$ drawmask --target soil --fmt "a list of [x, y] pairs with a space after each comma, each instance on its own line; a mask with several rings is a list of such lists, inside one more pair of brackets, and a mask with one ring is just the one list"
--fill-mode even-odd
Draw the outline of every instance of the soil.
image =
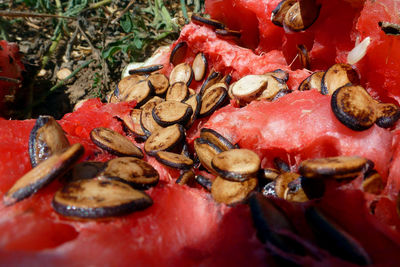
[[[128, 5], [129, 1], [124, 1], [116, 1], [92, 11], [82, 12], [82, 16], [77, 19], [66, 19], [69, 34], [64, 34], [58, 44], [57, 48], [51, 55], [47, 64], [43, 67], [43, 60], [48, 54], [53, 41], [56, 18], [43, 16], [47, 14], [19, 3], [11, 3], [6, 11], [11, 17], [0, 17], [0, 27], [2, 22], [6, 21], [8, 41], [18, 43], [21, 51], [26, 69], [21, 87], [13, 101], [8, 104], [8, 117], [15, 119], [35, 118], [40, 115], [51, 115], [58, 119], [68, 112], [72, 111], [76, 103], [87, 98], [99, 97], [105, 102], [106, 95], [114, 89], [119, 80], [123, 68], [132, 61], [142, 61], [153, 53], [158, 46], [172, 43], [178, 35], [178, 32], [158, 41], [153, 41], [146, 46], [141, 53], [131, 56], [119, 52], [112, 62], [101, 57], [101, 48], [118, 41], [126, 36], [119, 23], [109, 23], [118, 17]], [[57, 76], [60, 70], [74, 71], [89, 60], [94, 60], [87, 67], [83, 68], [61, 86], [52, 92], [48, 91], [61, 81]], [[167, 9], [182, 27], [185, 22], [178, 1], [163, 1]], [[130, 8], [125, 12], [135, 12], [148, 7], [148, 1], [134, 1], [135, 8]], [[153, 18], [148, 14], [140, 12], [144, 21], [150, 22]], [[40, 13], [41, 16], [21, 15], [21, 11], [29, 14]], [[193, 7], [187, 6], [190, 15]], [[79, 31], [78, 22], [83, 31]], [[107, 12], [110, 13], [106, 19]]]

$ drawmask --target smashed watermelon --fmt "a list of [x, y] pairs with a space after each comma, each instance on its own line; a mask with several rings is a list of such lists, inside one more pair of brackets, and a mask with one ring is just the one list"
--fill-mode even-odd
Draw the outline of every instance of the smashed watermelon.
[[[22, 81], [22, 71], [24, 70], [24, 66], [21, 61], [21, 57], [17, 43], [9, 43], [4, 40], [0, 40], [0, 75], [1, 77], [14, 79], [18, 81]], [[6, 102], [14, 97], [20, 85], [19, 83], [4, 80], [0, 78], [0, 115], [4, 115]]]
[[[283, 251], [268, 241], [264, 244], [258, 240], [248, 205], [240, 204], [233, 207], [215, 203], [210, 194], [198, 187], [194, 188], [174, 184], [180, 173], [157, 162], [153, 157], [144, 156], [160, 173], [160, 184], [147, 191], [155, 203], [148, 209], [125, 216], [102, 221], [76, 221], [65, 218], [55, 213], [50, 204], [55, 191], [62, 185], [57, 181], [32, 196], [10, 207], [0, 204], [0, 265], [9, 266], [105, 266], [124, 266], [128, 265], [149, 266], [268, 266], [282, 264], [282, 259], [306, 266], [354, 266], [348, 262], [334, 255], [327, 249], [320, 247], [311, 234], [311, 229], [304, 217], [304, 210], [311, 205], [316, 207], [354, 238], [369, 256], [373, 266], [394, 266], [400, 259], [400, 219], [397, 213], [396, 200], [400, 187], [400, 136], [397, 124], [393, 129], [383, 129], [376, 126], [362, 132], [356, 132], [347, 128], [336, 119], [330, 108], [330, 98], [313, 90], [291, 93], [273, 102], [254, 102], [242, 108], [229, 104], [209, 117], [198, 120], [187, 133], [187, 140], [190, 145], [202, 127], [212, 128], [240, 146], [255, 151], [262, 159], [262, 167], [271, 167], [276, 156], [288, 162], [293, 171], [297, 170], [298, 164], [305, 159], [341, 155], [359, 155], [372, 160], [386, 183], [386, 188], [380, 196], [361, 192], [361, 178], [349, 184], [328, 189], [324, 198], [316, 203], [298, 204], [275, 199], [296, 227], [297, 233], [280, 233], [304, 246], [309, 253], [300, 255]], [[396, 0], [368, 1], [344, 0], [318, 1], [323, 5], [318, 19], [308, 30], [298, 33], [286, 32], [270, 22], [271, 12], [280, 1], [206, 0], [206, 9], [211, 17], [223, 21], [230, 29], [242, 31], [242, 38], [237, 42], [219, 38], [210, 27], [190, 23], [184, 27], [179, 38], [172, 46], [183, 41], [189, 46], [184, 61], [191, 64], [197, 52], [204, 52], [209, 62], [208, 73], [213, 69], [233, 76], [234, 81], [248, 74], [258, 74], [280, 69], [288, 71], [290, 76], [287, 86], [295, 92], [301, 81], [310, 74], [309, 70], [301, 69], [295, 61], [291, 66], [297, 44], [306, 44], [311, 56], [311, 70], [324, 70], [336, 62], [345, 62], [348, 52], [356, 45], [356, 41], [370, 36], [372, 41], [365, 57], [356, 64], [364, 86], [377, 98], [397, 102], [399, 97], [397, 80], [400, 75], [395, 51], [392, 58], [384, 58], [381, 53], [388, 53], [391, 44], [398, 45], [393, 36], [383, 34], [375, 21], [380, 20], [396, 22]], [[80, 159], [105, 161], [115, 157], [95, 146], [90, 140], [89, 133], [95, 127], [107, 127], [126, 135], [118, 119], [131, 110], [136, 103], [103, 104], [96, 98], [83, 103], [75, 112], [65, 115], [59, 122], [71, 143], [82, 143], [86, 154]], [[28, 153], [28, 137], [35, 120], [17, 121], [0, 119], [0, 198], [17, 179], [31, 168]], [[163, 70], [168, 75], [173, 66], [167, 62], [162, 62], [165, 66]], [[198, 90], [202, 83], [194, 83], [190, 86]]]

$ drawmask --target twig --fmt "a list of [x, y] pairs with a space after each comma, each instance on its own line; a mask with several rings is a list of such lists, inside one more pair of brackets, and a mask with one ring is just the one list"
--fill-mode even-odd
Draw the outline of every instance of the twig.
[[1, 76], [0, 75], [0, 80], [13, 83], [20, 84], [21, 82], [20, 80], [12, 78]]
[[43, 102], [51, 93], [55, 91], [59, 88], [65, 85], [66, 82], [73, 77], [80, 71], [84, 68], [85, 68], [91, 63], [95, 60], [93, 59], [92, 59], [85, 62], [77, 68], [67, 77], [59, 82], [54, 86], [51, 88], [37, 100], [26, 108], [30, 111], [33, 107], [35, 107], [43, 103]]
[[49, 90], [46, 96], [52, 92], [65, 85], [66, 82], [77, 74], [78, 72], [84, 68], [85, 68], [91, 63], [95, 60], [94, 59], [90, 59], [92, 60], [89, 60], [84, 63], [77, 68], [69, 75], [64, 79], [51, 88]]
[[91, 4], [86, 10], [91, 9], [96, 9], [107, 4], [111, 3], [113, 1], [111, 0], [105, 0], [95, 3]]
[[189, 19], [188, 20], [188, 16], [186, 6], [185, 0], [180, 0], [181, 9], [184, 17], [185, 18], [185, 22], [187, 23]]
[[72, 46], [77, 36], [77, 34], [79, 30], [79, 29], [80, 28], [76, 27], [74, 32], [67, 45], [66, 51], [65, 53], [66, 61], [69, 62], [70, 60]]
[[[96, 48], [95, 48], [90, 39], [82, 28], [80, 24], [80, 21], [78, 20], [77, 26], [83, 36], [87, 41], [92, 50], [93, 51], [94, 51], [97, 57], [97, 59], [101, 64], [103, 75], [103, 79], [104, 87], [106, 90], [107, 92], [109, 89], [109, 83], [108, 85], [109, 80], [108, 75], [109, 71], [108, 66], [103, 59], [101, 55], [101, 52]], [[85, 18], [80, 18], [83, 19]]]
[[11, 11], [0, 11], [0, 17], [39, 17], [44, 18], [48, 17], [53, 18], [70, 19], [74, 20], [77, 18], [75, 17], [70, 17], [59, 15], [50, 14], [34, 13], [29, 12]]
[[131, 0], [128, 4], [115, 19], [111, 21], [111, 24], [114, 24], [118, 22], [121, 18], [130, 8], [135, 2], [135, 0]]

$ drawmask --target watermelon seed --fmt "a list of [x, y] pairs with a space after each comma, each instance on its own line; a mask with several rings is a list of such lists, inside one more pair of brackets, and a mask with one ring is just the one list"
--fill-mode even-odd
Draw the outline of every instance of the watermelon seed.
[[142, 111], [143, 110], [137, 109], [132, 109], [130, 113], [131, 114], [125, 114], [122, 120], [124, 127], [130, 131], [135, 136], [135, 140], [143, 142], [147, 139], [147, 136], [143, 130], [140, 123], [140, 118]]
[[154, 120], [152, 112], [154, 107], [158, 104], [164, 101], [165, 100], [159, 97], [153, 97], [152, 99], [147, 102], [141, 107], [140, 120], [140, 124], [144, 133], [148, 136], [149, 136], [154, 132], [163, 128], [161, 125], [160, 125]]
[[302, 31], [306, 29], [312, 25], [318, 17], [321, 6], [316, 3], [316, 0], [299, 0], [290, 7], [287, 11], [283, 20], [283, 26], [288, 29], [292, 31]]
[[127, 94], [131, 89], [134, 86], [141, 81], [143, 81], [147, 79], [145, 76], [137, 75], [129, 75], [121, 80], [114, 91], [114, 95], [119, 99], [123, 100], [122, 96], [126, 96]]
[[298, 1], [296, 0], [282, 0], [274, 9], [272, 12], [271, 17], [271, 22], [278, 26], [283, 27], [283, 21], [285, 17], [286, 14], [290, 8], [292, 6]]
[[[274, 180], [275, 184], [275, 190], [276, 194], [279, 198], [283, 198], [286, 199], [287, 191], [289, 188], [289, 184], [293, 181], [299, 178], [300, 176], [299, 174], [291, 172], [283, 172]], [[293, 187], [296, 184], [292, 184]]]
[[185, 156], [184, 155], [166, 151], [158, 151], [155, 155], [155, 157], [158, 161], [167, 166], [179, 169], [190, 169], [193, 165], [193, 160]]
[[172, 70], [169, 77], [170, 84], [172, 84], [172, 85], [177, 82], [182, 82], [189, 86], [193, 78], [193, 71], [189, 64], [185, 63], [181, 63], [181, 64], [176, 65]]
[[193, 94], [186, 100], [183, 102], [185, 103], [191, 106], [191, 107], [193, 111], [192, 115], [189, 120], [187, 124], [185, 126], [188, 130], [197, 118], [200, 111], [201, 105], [201, 98], [199, 94]]
[[154, 64], [156, 65], [151, 65], [138, 68], [129, 70], [129, 74], [132, 75], [132, 74], [141, 75], [147, 75], [153, 73], [153, 72], [161, 70], [164, 66], [161, 64]]
[[369, 265], [372, 263], [370, 258], [365, 249], [361, 246], [357, 240], [356, 240], [337, 224], [330, 220], [314, 207], [310, 207], [305, 211], [305, 216], [319, 244], [330, 252], [331, 254], [343, 259], [359, 265]]
[[200, 52], [200, 53], [197, 54], [192, 64], [192, 67], [194, 75], [194, 79], [197, 81], [202, 81], [206, 73], [208, 66], [208, 62], [204, 54]]
[[373, 163], [365, 158], [357, 156], [336, 156], [338, 157], [319, 158], [306, 160], [302, 162], [299, 167], [299, 171], [301, 175], [307, 178], [319, 178], [346, 179], [353, 179], [365, 172], [373, 167]]
[[237, 148], [226, 138], [214, 130], [212, 129], [206, 128], [202, 128], [200, 131], [200, 137], [214, 144], [219, 147], [222, 151], [224, 151]]
[[174, 124], [165, 128], [162, 128], [152, 133], [146, 141], [144, 145], [144, 149], [148, 155], [154, 156], [158, 151], [170, 151], [177, 146], [182, 143], [185, 137], [185, 131], [182, 126], [178, 124]]
[[102, 172], [105, 167], [105, 163], [103, 162], [87, 161], [85, 162], [81, 162], [77, 164], [73, 167], [71, 171], [71, 175], [70, 179], [67, 179], [68, 182], [75, 181], [83, 179], [92, 179], [96, 177]]
[[208, 18], [203, 17], [195, 14], [194, 13], [191, 17], [191, 21], [198, 24], [207, 25], [213, 27], [217, 29], [224, 29], [225, 27], [225, 25], [219, 21]]
[[362, 184], [362, 188], [364, 192], [366, 192], [377, 195], [381, 194], [384, 188], [384, 184], [382, 178], [379, 173], [375, 170], [370, 170], [364, 174], [364, 178]]
[[163, 95], [168, 90], [169, 86], [169, 79], [164, 74], [160, 73], [153, 73], [155, 74], [151, 74], [148, 78], [148, 84], [152, 91], [157, 95]]
[[218, 108], [222, 106], [227, 98], [227, 91], [224, 86], [218, 86], [207, 90], [202, 96], [201, 101], [201, 107], [199, 113], [199, 117], [205, 117], [210, 115]]
[[280, 171], [281, 173], [284, 172], [290, 172], [290, 166], [284, 161], [280, 158], [279, 157], [275, 157], [273, 160], [274, 165], [276, 169]]
[[201, 138], [196, 138], [194, 141], [194, 148], [198, 158], [200, 161], [202, 166], [207, 169], [210, 173], [216, 174], [216, 172], [213, 167], [212, 168], [211, 162], [215, 155], [216, 155], [222, 152], [223, 150], [219, 147], [213, 143], [205, 139]]
[[32, 167], [37, 166], [41, 162], [45, 160], [52, 155], [61, 151], [62, 151], [70, 146], [69, 142], [62, 128], [52, 116], [40, 116], [36, 121], [34, 126], [30, 133], [28, 146], [29, 148], [29, 154]]
[[220, 72], [212, 71], [207, 78], [203, 83], [200, 90], [200, 95], [203, 95], [206, 90], [207, 89], [211, 86], [220, 81], [221, 79], [221, 74]]
[[292, 181], [287, 184], [287, 187], [284, 193], [284, 197], [282, 197], [286, 200], [294, 202], [305, 202], [310, 200], [308, 198], [302, 187], [302, 185], [301, 181], [302, 177], [298, 177], [298, 178]]
[[123, 100], [124, 101], [131, 101], [135, 100], [137, 103], [137, 107], [139, 107], [148, 101], [154, 93], [152, 89], [149, 85], [147, 80], [143, 80], [145, 81], [140, 81], [137, 83], [133, 85], [127, 90], [123, 93], [121, 93], [119, 99]]
[[319, 90], [317, 91], [321, 92], [321, 84], [322, 78], [325, 73], [324, 71], [318, 71], [313, 73], [300, 83], [298, 90], [300, 91], [304, 91], [314, 89]]
[[325, 95], [331, 95], [339, 88], [346, 85], [357, 85], [361, 82], [358, 74], [354, 68], [350, 64], [338, 63], [330, 67], [325, 73], [322, 78], [321, 83], [321, 93]]
[[243, 77], [235, 83], [230, 86], [232, 86], [231, 91], [232, 95], [240, 101], [248, 103], [260, 96], [263, 91], [267, 88], [269, 79], [270, 76], [264, 75], [248, 75]]
[[175, 101], [168, 101], [168, 100], [158, 104], [154, 107], [152, 111], [152, 115], [155, 121], [161, 126], [166, 127], [177, 123], [183, 125], [187, 123], [191, 117], [193, 113], [193, 111], [190, 105], [181, 102]]
[[208, 191], [211, 192], [212, 184], [211, 180], [201, 175], [196, 175], [195, 177], [195, 181], [204, 188]]
[[101, 172], [98, 177], [102, 179], [107, 179], [116, 180], [127, 184], [137, 189], [147, 189], [154, 186], [158, 183], [159, 179], [159, 175], [157, 171], [150, 164], [143, 160], [131, 157], [120, 157], [111, 160], [107, 162], [104, 171]]
[[182, 172], [182, 173], [176, 181], [176, 184], [183, 185], [192, 185], [192, 184], [195, 180], [195, 174], [192, 168], [188, 170]]
[[62, 175], [66, 173], [79, 158], [83, 155], [84, 149], [81, 144], [75, 144], [61, 152], [54, 154], [40, 163], [20, 178], [14, 184], [3, 197], [3, 203], [8, 206], [24, 199], [34, 194], [40, 189]]
[[110, 129], [102, 127], [94, 128], [90, 133], [90, 137], [93, 143], [99, 147], [113, 154], [120, 156], [129, 156], [141, 158], [143, 157], [142, 151], [133, 143], [129, 139], [122, 135]]
[[166, 94], [166, 100], [183, 101], [187, 99], [189, 95], [189, 90], [187, 85], [183, 82], [176, 82], [169, 87]]
[[400, 110], [398, 106], [390, 103], [381, 103], [373, 99], [363, 87], [359, 86], [343, 86], [335, 91], [331, 99], [331, 103], [332, 111], [341, 122], [352, 130], [359, 131], [365, 130], [371, 127], [375, 122], [379, 127], [386, 128], [391, 127], [400, 117]]
[[242, 182], [232, 181], [227, 180], [219, 176], [212, 182], [211, 190], [211, 194], [213, 198], [216, 202], [228, 204], [240, 203], [246, 200], [251, 192], [257, 187], [258, 182], [257, 178], [250, 178]]
[[246, 149], [229, 149], [231, 150], [224, 151], [216, 155], [212, 159], [211, 164], [214, 170], [223, 178], [231, 181], [238, 182], [242, 182], [254, 177], [256, 177], [261, 165], [261, 161], [258, 155], [254, 152], [250, 150]]
[[67, 217], [89, 219], [93, 219], [118, 216], [136, 211], [145, 209], [152, 205], [153, 201], [147, 194], [141, 191], [137, 190], [126, 184], [118, 181], [111, 180], [107, 181], [95, 179], [89, 180], [82, 180], [67, 184], [66, 186], [58, 191], [53, 198], [52, 205], [56, 212]]
[[215, 32], [217, 35], [223, 38], [230, 39], [232, 38], [237, 39], [235, 38], [240, 39], [241, 37], [241, 32], [239, 31], [231, 30], [227, 28], [223, 28], [225, 29], [216, 29]]
[[302, 44], [298, 44], [300, 45], [297, 45], [298, 58], [302, 67], [302, 68], [306, 69], [310, 69], [311, 67], [310, 59], [307, 48]]
[[398, 24], [387, 22], [383, 22], [381, 21], [377, 23], [381, 29], [385, 34], [390, 35], [396, 35], [394, 36], [400, 35], [400, 25]]

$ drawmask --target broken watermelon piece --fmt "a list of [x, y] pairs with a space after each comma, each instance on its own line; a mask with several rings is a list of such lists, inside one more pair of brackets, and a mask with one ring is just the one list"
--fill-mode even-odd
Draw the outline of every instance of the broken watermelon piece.
[[[14, 43], [9, 43], [4, 40], [0, 40], [0, 75], [1, 77], [14, 79], [20, 81], [22, 80], [22, 71], [24, 70], [24, 66], [21, 60], [21, 54], [20, 56], [18, 45]], [[8, 101], [12, 101], [19, 87], [19, 83], [0, 79], [0, 115], [4, 114], [5, 103]]]

